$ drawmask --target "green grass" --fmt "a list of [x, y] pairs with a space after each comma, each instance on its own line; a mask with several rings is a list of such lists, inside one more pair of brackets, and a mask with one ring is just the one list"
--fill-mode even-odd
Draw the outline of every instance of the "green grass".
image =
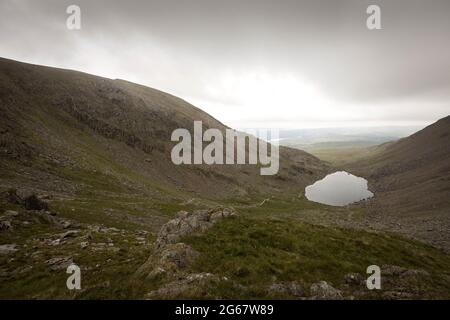
[[[137, 240], [138, 234], [131, 230], [124, 230], [119, 233], [90, 232], [82, 227], [79, 237], [66, 239], [61, 245], [51, 246], [41, 241], [66, 231], [54, 225], [27, 214], [23, 213], [16, 218], [13, 232], [0, 232], [0, 244], [16, 244], [19, 250], [13, 254], [0, 256], [0, 271], [5, 272], [15, 272], [15, 274], [4, 278], [0, 278], [0, 299], [87, 299], [91, 298], [100, 299], [127, 299], [136, 298], [138, 293], [130, 280], [138, 267], [144, 263], [151, 253], [154, 236], [150, 234], [146, 235], [147, 244], [143, 244]], [[51, 270], [45, 261], [52, 258], [72, 256], [74, 262], [81, 268], [81, 274], [82, 290], [74, 292], [66, 289], [66, 282], [68, 275], [65, 269], [57, 270]], [[118, 251], [113, 251], [106, 249], [98, 251], [91, 250], [95, 243], [106, 243], [107, 237], [111, 239]], [[86, 249], [80, 248], [81, 236], [91, 233], [90, 246]], [[8, 208], [23, 212], [20, 207], [8, 205]], [[25, 220], [31, 222], [26, 226], [20, 226], [19, 223]], [[0, 208], [6, 208], [2, 204]]]
[[448, 281], [442, 282], [444, 275], [448, 276], [450, 268], [450, 257], [439, 250], [417, 242], [406, 240], [397, 236], [336, 228], [314, 226], [294, 220], [269, 219], [265, 220], [242, 217], [224, 220], [203, 234], [189, 237], [185, 240], [202, 254], [192, 267], [192, 272], [208, 272], [225, 276], [249, 288], [247, 291], [237, 292], [231, 287], [217, 287], [218, 292], [212, 293], [225, 298], [267, 298], [267, 293], [262, 289], [271, 283], [282, 281], [297, 281], [308, 287], [311, 283], [323, 280], [328, 281], [339, 287], [342, 283], [344, 275], [351, 272], [365, 273], [367, 267], [373, 264], [378, 265], [391, 264], [413, 269], [423, 269], [431, 273], [433, 281], [425, 284], [430, 290], [430, 295], [450, 297], [450, 285]]

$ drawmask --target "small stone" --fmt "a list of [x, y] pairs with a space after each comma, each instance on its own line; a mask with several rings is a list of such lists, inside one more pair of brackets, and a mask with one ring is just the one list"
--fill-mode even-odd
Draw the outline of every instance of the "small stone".
[[81, 249], [84, 249], [88, 247], [89, 246], [89, 242], [85, 241], [86, 242], [81, 242], [80, 245]]

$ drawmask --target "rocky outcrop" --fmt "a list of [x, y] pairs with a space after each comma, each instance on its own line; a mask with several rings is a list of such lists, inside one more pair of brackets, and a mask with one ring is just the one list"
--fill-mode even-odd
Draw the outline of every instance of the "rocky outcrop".
[[190, 246], [179, 241], [184, 237], [191, 234], [205, 231], [222, 219], [228, 217], [235, 216], [236, 212], [230, 208], [217, 207], [213, 209], [195, 211], [191, 213], [184, 211], [178, 212], [175, 218], [171, 220], [162, 226], [155, 242], [155, 249], [153, 253], [149, 258], [136, 272], [136, 276], [140, 278], [151, 279], [176, 275], [183, 271], [199, 254]]
[[212, 209], [195, 211], [191, 213], [184, 211], [178, 212], [176, 218], [163, 225], [159, 232], [155, 245], [157, 250], [160, 250], [169, 244], [177, 243], [183, 237], [198, 232], [202, 232], [210, 228], [217, 222], [224, 218], [236, 215], [234, 209], [219, 207]]
[[5, 196], [8, 202], [15, 204], [20, 205], [24, 207], [28, 210], [48, 210], [48, 204], [35, 194], [30, 194], [26, 196], [19, 196], [16, 189], [10, 189], [5, 192]]

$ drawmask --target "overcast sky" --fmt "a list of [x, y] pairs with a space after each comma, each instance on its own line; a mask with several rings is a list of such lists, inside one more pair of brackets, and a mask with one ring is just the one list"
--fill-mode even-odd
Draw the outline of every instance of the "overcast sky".
[[[140, 1], [88, 0], [0, 0], [0, 56], [26, 62], [73, 69], [108, 77], [125, 79], [159, 89], [181, 97], [211, 114], [226, 124], [236, 128], [266, 127], [301, 128], [310, 127], [425, 124], [450, 114], [450, 1], [380, 0], [323, 1], [249, 0], [150, 0]], [[66, 9], [71, 3], [81, 7], [81, 30], [68, 30], [66, 26]], [[370, 3], [381, 6], [381, 30], [368, 30], [366, 9]]]

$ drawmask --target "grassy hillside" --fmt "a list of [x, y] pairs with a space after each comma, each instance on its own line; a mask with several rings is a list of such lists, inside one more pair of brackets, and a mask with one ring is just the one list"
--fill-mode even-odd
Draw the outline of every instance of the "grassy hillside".
[[390, 144], [368, 156], [346, 165], [345, 168], [368, 179], [370, 188], [375, 191], [376, 196], [372, 201], [372, 211], [377, 219], [384, 220], [390, 224], [390, 229], [404, 233], [450, 249], [450, 150], [450, 115], [412, 135]]
[[178, 128], [192, 129], [194, 120], [203, 122], [205, 129], [213, 127], [225, 131], [225, 126], [199, 109], [180, 99], [160, 91], [120, 80], [111, 80], [73, 71], [37, 66], [0, 59], [0, 108], [2, 115], [0, 126], [0, 146], [1, 150], [0, 167], [2, 174], [0, 188], [26, 188], [37, 191], [70, 194], [83, 190], [83, 183], [73, 185], [72, 178], [100, 175], [106, 176], [118, 187], [127, 188], [159, 199], [184, 198], [191, 194], [204, 198], [222, 199], [228, 197], [244, 196], [256, 192], [277, 192], [288, 187], [299, 190], [327, 170], [326, 166], [318, 159], [304, 152], [286, 148], [281, 148], [280, 173], [275, 177], [261, 177], [258, 166], [191, 166], [187, 165], [177, 166], [170, 161], [170, 152], [174, 143], [170, 141], [171, 133]]
[[[135, 279], [134, 273], [146, 260], [153, 250], [154, 235], [149, 227], [135, 228], [127, 224], [120, 224], [117, 229], [94, 223], [76, 225], [78, 233], [67, 238], [58, 245], [50, 244], [66, 231], [36, 213], [25, 211], [21, 207], [3, 203], [9, 209], [17, 210], [20, 214], [15, 221], [15, 233], [0, 233], [0, 243], [16, 243], [18, 250], [11, 256], [0, 255], [1, 281], [0, 298], [124, 299], [142, 299], [155, 290], [169, 286], [174, 282], [182, 291], [167, 291], [153, 298], [277, 298], [294, 299], [299, 298], [292, 292], [277, 291], [271, 287], [278, 284], [294, 283], [308, 294], [311, 284], [318, 281], [326, 281], [342, 291], [345, 297], [364, 299], [380, 298], [384, 299], [403, 298], [394, 296], [400, 291], [406, 298], [450, 298], [450, 256], [435, 248], [391, 234], [381, 234], [329, 226], [318, 226], [303, 222], [301, 215], [304, 210], [317, 215], [324, 211], [333, 209], [306, 201], [279, 198], [268, 201], [262, 207], [233, 202], [239, 213], [238, 217], [222, 221], [206, 232], [186, 237], [183, 241], [199, 252], [200, 256], [186, 269], [184, 274], [200, 274], [209, 273], [214, 276], [213, 281], [200, 281], [185, 287], [169, 277], [143, 281]], [[348, 274], [357, 274], [365, 280], [367, 266], [373, 264], [383, 266], [387, 270], [388, 266], [399, 266], [408, 270], [421, 270], [407, 277], [396, 274], [386, 274], [383, 279], [383, 290], [374, 292], [366, 289], [365, 283], [348, 282]], [[82, 290], [73, 292], [66, 289], [65, 263], [52, 263], [55, 258], [70, 259], [82, 268]], [[83, 242], [89, 242], [88, 247], [82, 248]], [[26, 220], [31, 223], [23, 225]]]

